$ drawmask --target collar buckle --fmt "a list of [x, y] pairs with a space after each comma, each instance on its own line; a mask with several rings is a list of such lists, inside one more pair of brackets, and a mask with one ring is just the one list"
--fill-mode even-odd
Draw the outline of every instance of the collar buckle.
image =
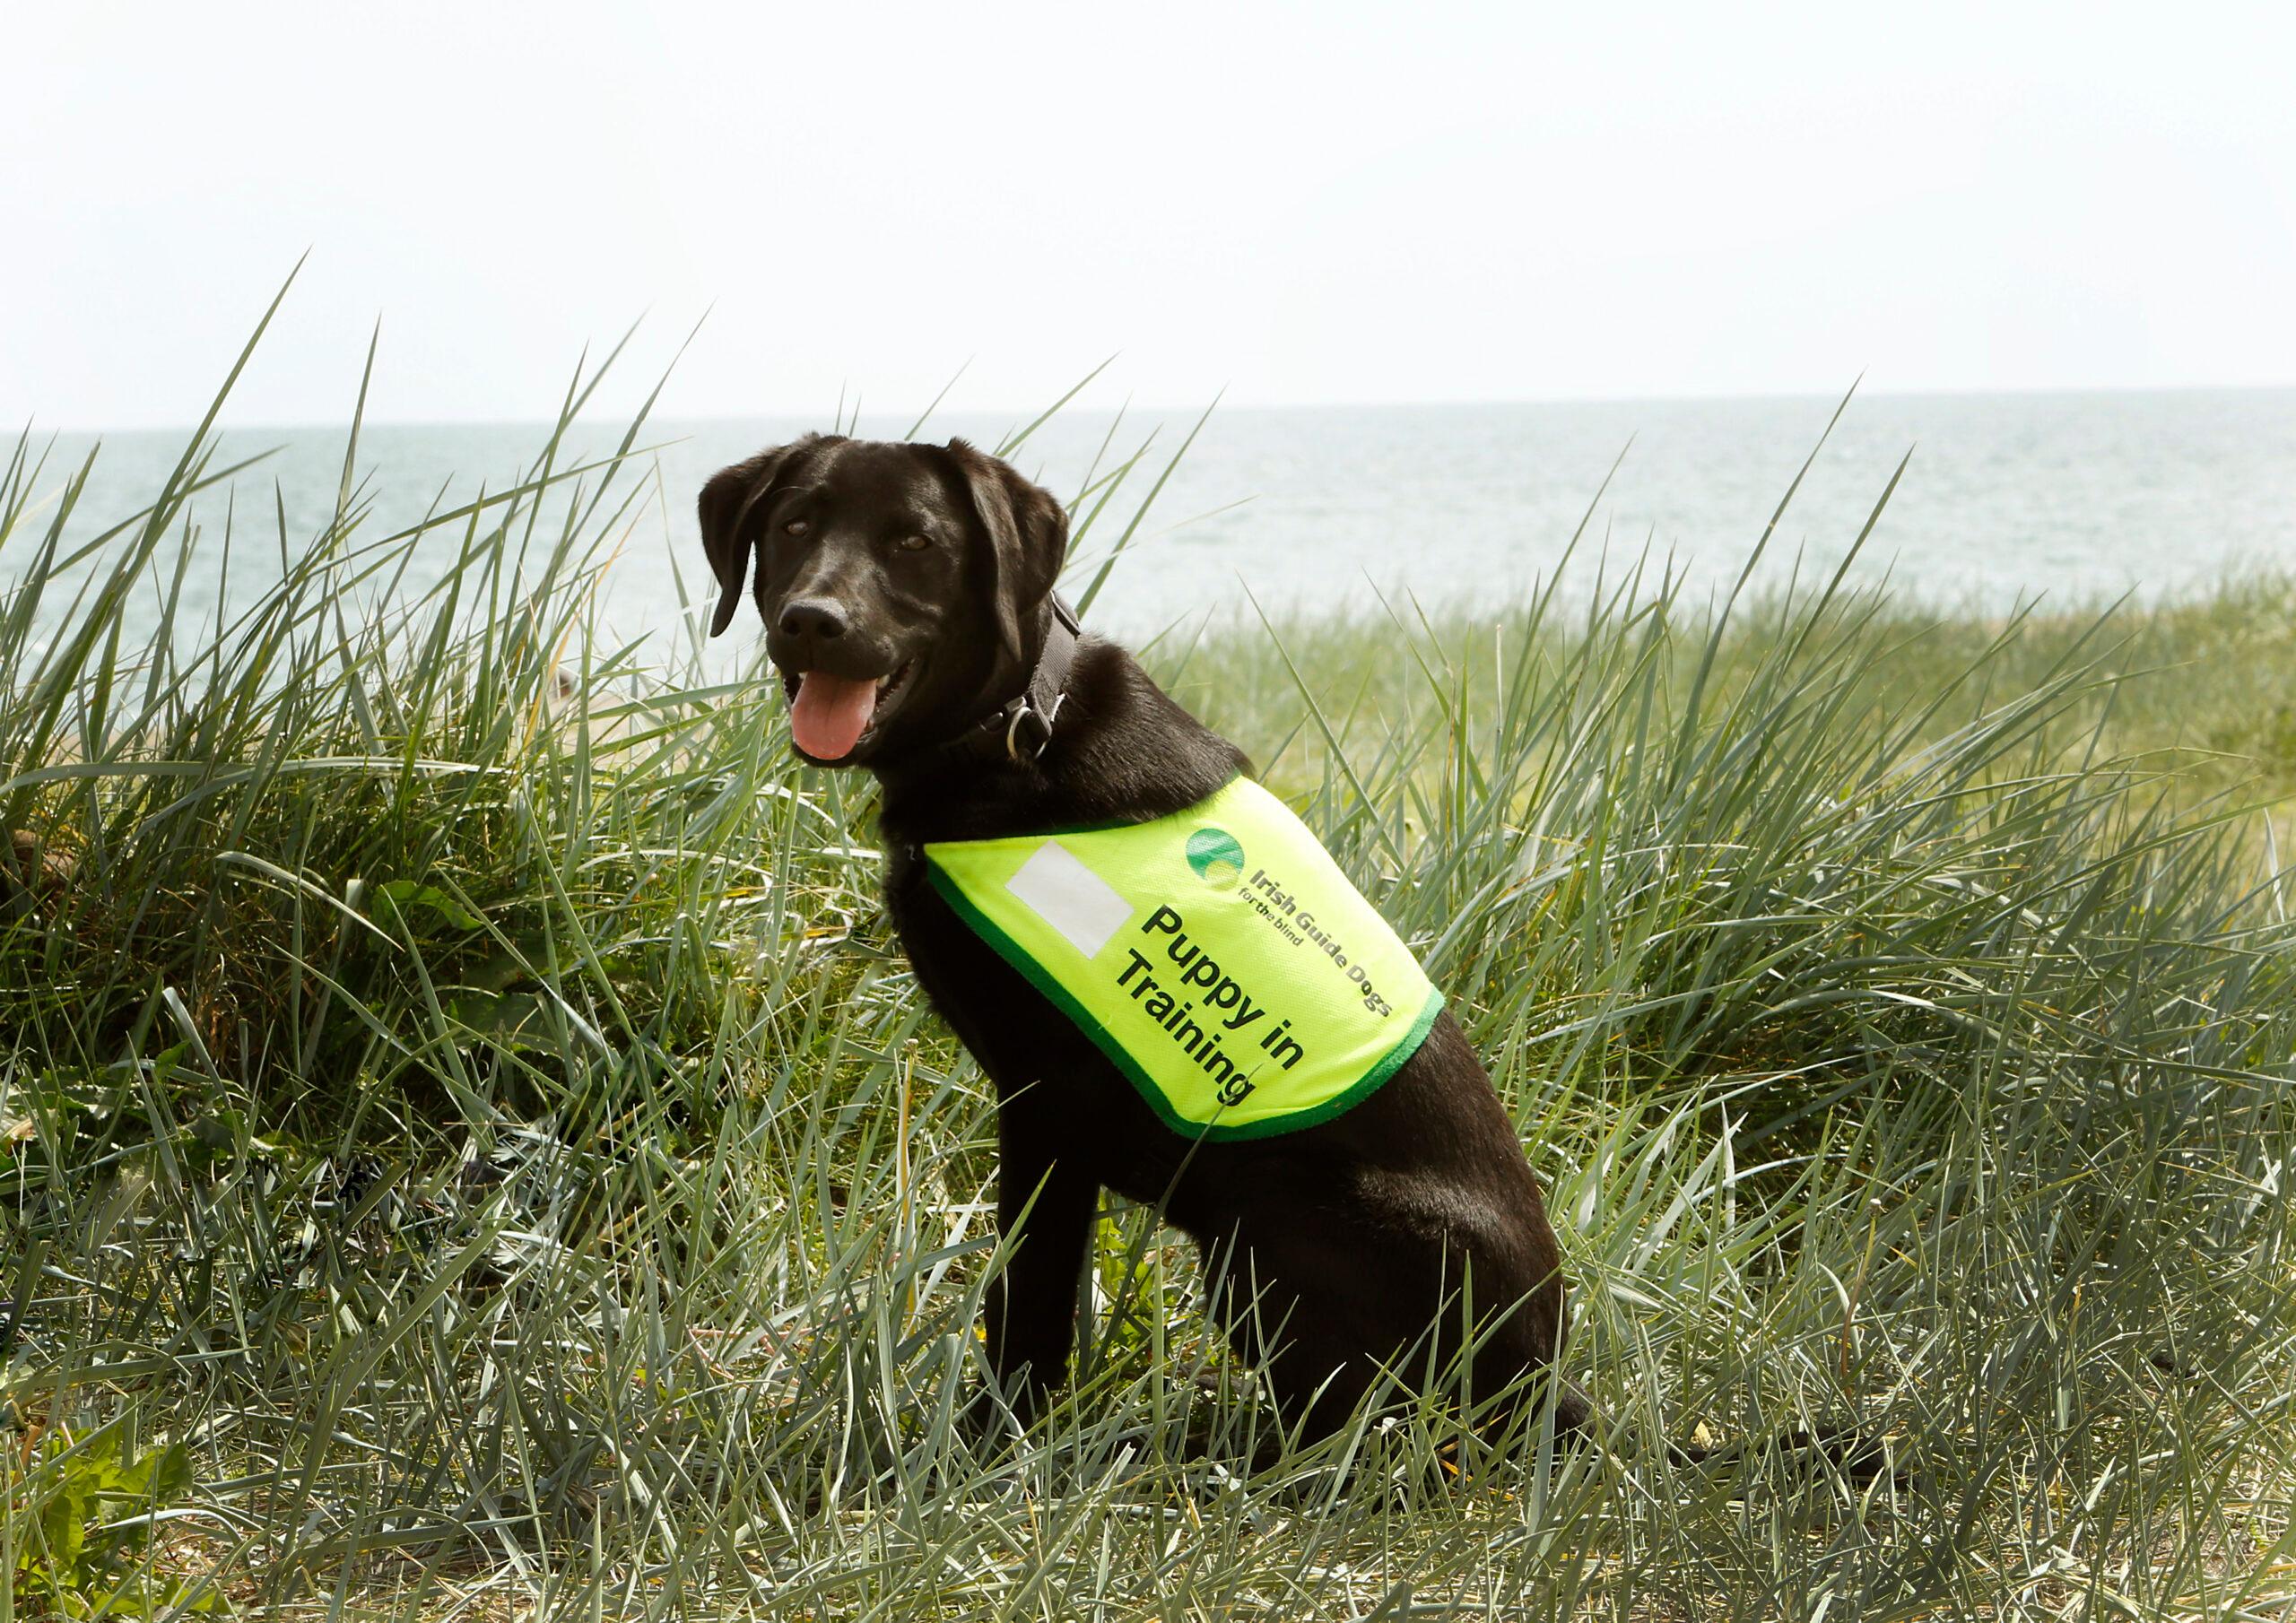
[[[1005, 753], [1017, 764], [1039, 759], [1052, 740], [1055, 723], [1066, 697], [1065, 690], [1056, 694], [1048, 709], [1039, 711], [1025, 691], [1012, 706], [1004, 736]], [[1032, 747], [1022, 741], [1023, 723], [1031, 725], [1035, 733]]]
[[965, 758], [993, 759], [1000, 751], [1013, 763], [1026, 765], [1040, 759], [1054, 738], [1055, 725], [1065, 703], [1066, 688], [1083, 629], [1073, 611], [1056, 595], [1050, 598], [1050, 613], [1045, 640], [1021, 693], [983, 716], [946, 746]]

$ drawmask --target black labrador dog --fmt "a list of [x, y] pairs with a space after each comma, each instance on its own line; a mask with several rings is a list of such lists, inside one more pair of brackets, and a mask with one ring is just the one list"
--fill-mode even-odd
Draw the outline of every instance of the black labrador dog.
[[[710, 630], [723, 632], [750, 587], [788, 698], [795, 750], [817, 767], [865, 766], [881, 780], [886, 905], [922, 987], [995, 1084], [999, 1100], [1000, 1216], [1014, 1245], [987, 1300], [987, 1351], [1009, 1399], [1025, 1415], [1068, 1373], [1080, 1273], [1102, 1187], [1157, 1206], [1204, 1254], [1215, 1315], [1240, 1353], [1259, 1368], [1285, 1421], [1310, 1437], [1337, 1428], [1387, 1371], [1455, 1365], [1479, 1393], [1526, 1388], [1522, 1377], [1550, 1364], [1565, 1339], [1564, 1279], [1538, 1185], [1484, 1069], [1448, 1011], [1388, 1082], [1336, 1118], [1293, 1133], [1241, 1141], [1199, 1141], [1165, 1126], [1104, 1055], [962, 922], [926, 879], [923, 845], [1155, 819], [1196, 804], [1250, 763], [1157, 688], [1124, 648], [1076, 629], [1052, 591], [1067, 544], [1066, 517], [1055, 497], [960, 439], [943, 447], [813, 435], [723, 470], [700, 493], [700, 531], [721, 594]], [[1560, 1429], [1586, 1426], [1587, 1399], [1560, 1378], [1552, 1383]]]

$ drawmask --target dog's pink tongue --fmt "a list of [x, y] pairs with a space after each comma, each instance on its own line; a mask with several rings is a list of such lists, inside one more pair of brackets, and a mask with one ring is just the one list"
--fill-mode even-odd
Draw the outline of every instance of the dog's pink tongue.
[[873, 718], [877, 686], [874, 680], [844, 679], [816, 671], [804, 674], [791, 708], [792, 734], [798, 747], [819, 760], [836, 760], [849, 753]]

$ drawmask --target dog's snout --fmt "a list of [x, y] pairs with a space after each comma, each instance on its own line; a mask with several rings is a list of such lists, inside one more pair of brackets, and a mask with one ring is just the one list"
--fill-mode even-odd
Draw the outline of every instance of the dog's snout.
[[834, 599], [815, 597], [794, 600], [784, 605], [779, 620], [779, 629], [786, 636], [807, 641], [824, 641], [839, 638], [850, 628], [844, 606]]

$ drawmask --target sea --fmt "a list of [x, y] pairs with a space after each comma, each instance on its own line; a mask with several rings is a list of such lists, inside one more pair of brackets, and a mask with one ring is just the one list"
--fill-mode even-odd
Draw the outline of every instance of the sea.
[[[2074, 609], [2189, 593], [2249, 571], [2296, 567], [2296, 390], [1888, 395], [1480, 404], [1409, 404], [1054, 414], [1012, 454], [1021, 470], [1069, 499], [1130, 464], [1080, 545], [1069, 587], [1080, 592], [1127, 526], [1131, 536], [1089, 614], [1096, 627], [1137, 640], [1204, 623], [1333, 612], [1504, 612], [1561, 570], [1574, 593], [1639, 567], [1701, 596], [1726, 590], [1760, 551], [1758, 586], [1831, 574], [1870, 526], [1852, 575], [1937, 607], [1993, 615], [2031, 602]], [[815, 417], [647, 422], [621, 488], [631, 492], [599, 603], [617, 639], [680, 634], [712, 598], [692, 516], [694, 495], [712, 470], [834, 420]], [[290, 553], [327, 524], [343, 482], [346, 429], [228, 427], [218, 456], [261, 459], [196, 500], [200, 540], [184, 584], [179, 622], [212, 624], [278, 577], [282, 513]], [[365, 425], [354, 461], [365, 534], [383, 535], [519, 480], [550, 436], [545, 424]], [[34, 437], [36, 509], [91, 449], [97, 457], [70, 533], [84, 536], [147, 504], [184, 450], [188, 431]], [[1028, 421], [1020, 414], [886, 415], [859, 419], [857, 431], [875, 438], [962, 436], [993, 448]], [[418, 590], [459, 548], [461, 525], [424, 539], [401, 590]], [[560, 464], [612, 454], [626, 424], [578, 424]], [[18, 576], [41, 527], [38, 512], [0, 544], [0, 593]], [[130, 647], [157, 611], [149, 596], [128, 603]], [[228, 572], [218, 543], [228, 516], [233, 535]]]

